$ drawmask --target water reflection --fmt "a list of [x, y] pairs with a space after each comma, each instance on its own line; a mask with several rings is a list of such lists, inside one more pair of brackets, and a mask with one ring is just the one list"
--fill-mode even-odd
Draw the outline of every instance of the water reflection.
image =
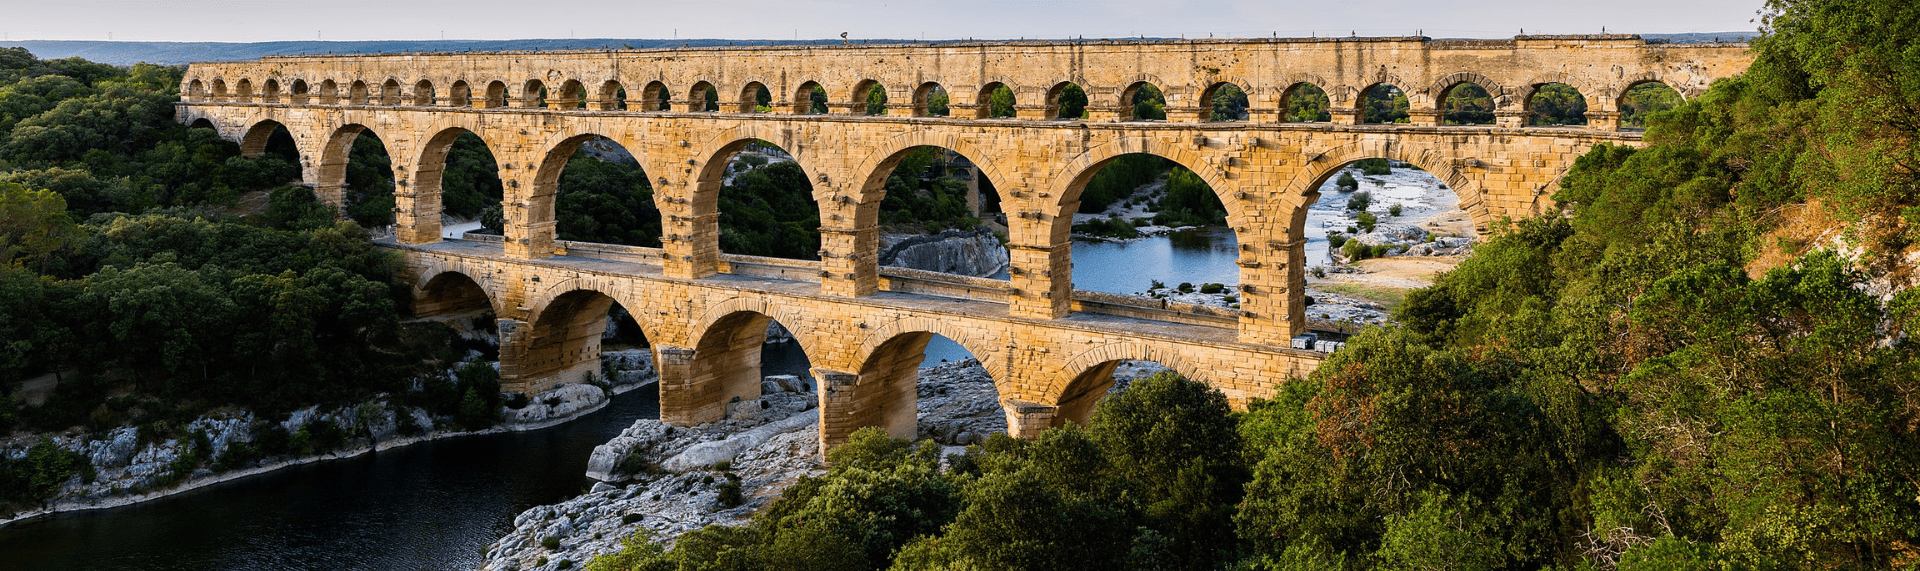
[[1074, 285], [1075, 289], [1123, 294], [1143, 292], [1156, 280], [1172, 286], [1182, 282], [1237, 284], [1239, 275], [1236, 237], [1230, 228], [1204, 227], [1121, 243], [1075, 240], [1072, 247]]

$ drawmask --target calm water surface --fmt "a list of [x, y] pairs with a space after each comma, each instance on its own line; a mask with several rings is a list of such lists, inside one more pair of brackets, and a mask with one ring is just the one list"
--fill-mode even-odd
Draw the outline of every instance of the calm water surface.
[[[526, 509], [579, 495], [593, 484], [583, 473], [590, 452], [638, 419], [658, 417], [657, 391], [648, 388], [616, 396], [608, 407], [567, 424], [537, 431], [466, 437], [429, 442], [362, 456], [295, 467], [130, 506], [57, 515], [0, 528], [0, 570], [469, 570], [478, 567], [484, 547], [511, 529], [511, 518]], [[1237, 283], [1235, 241], [1226, 229], [1204, 229], [1123, 244], [1075, 242], [1075, 288], [1124, 294], [1145, 291], [1150, 281]], [[807, 360], [794, 343], [768, 346], [763, 358], [766, 373], [807, 375]], [[965, 348], [938, 336], [928, 345], [926, 365], [969, 357]]]

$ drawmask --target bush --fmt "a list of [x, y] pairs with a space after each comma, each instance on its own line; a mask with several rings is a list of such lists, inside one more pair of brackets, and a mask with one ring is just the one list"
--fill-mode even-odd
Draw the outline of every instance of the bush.
[[725, 508], [732, 508], [741, 505], [744, 501], [742, 486], [737, 480], [730, 479], [718, 485], [718, 502]]
[[1351, 192], [1356, 191], [1359, 185], [1357, 180], [1350, 171], [1343, 171], [1337, 180], [1336, 186], [1340, 192]]
[[1397, 203], [1391, 206], [1390, 205], [1388, 212], [1390, 216], [1399, 217], [1402, 213], [1402, 205]]
[[1371, 200], [1371, 196], [1369, 192], [1359, 192], [1352, 195], [1347, 204], [1348, 210], [1357, 210], [1364, 211], [1370, 206]]
[[1205, 294], [1218, 294], [1224, 290], [1224, 285], [1217, 283], [1206, 283], [1200, 287], [1199, 292]]
[[1179, 292], [1184, 293], [1191, 293], [1195, 291], [1194, 285], [1188, 282], [1182, 282], [1177, 288]]
[[1370, 233], [1374, 229], [1378, 222], [1378, 217], [1368, 211], [1360, 211], [1356, 217], [1360, 228], [1363, 233]]
[[560, 546], [560, 541], [558, 537], [554, 536], [545, 536], [540, 541], [540, 545], [547, 550], [557, 550]]
[[639, 513], [629, 513], [621, 515], [621, 525], [630, 525], [634, 523], [642, 521], [644, 519], [644, 515]]
[[1374, 176], [1387, 175], [1391, 173], [1391, 163], [1386, 159], [1364, 159], [1355, 163], [1362, 171], [1364, 175]]
[[[1338, 249], [1348, 241], [1349, 237], [1339, 232], [1330, 232], [1327, 237], [1330, 248]], [[1324, 277], [1324, 270], [1319, 274], [1316, 277]]]

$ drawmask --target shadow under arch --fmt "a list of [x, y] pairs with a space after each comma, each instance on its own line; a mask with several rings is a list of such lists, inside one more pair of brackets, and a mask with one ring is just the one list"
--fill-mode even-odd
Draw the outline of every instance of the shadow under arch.
[[[597, 377], [601, 371], [600, 349], [610, 311], [616, 303], [623, 307], [635, 307], [620, 302], [613, 284], [589, 280], [569, 279], [543, 291], [538, 299], [528, 301], [534, 308], [528, 320], [526, 340], [511, 360], [504, 354], [501, 363], [502, 387], [531, 394], [561, 383], [584, 383]], [[645, 337], [652, 328], [639, 314], [630, 312]]]
[[422, 273], [421, 279], [414, 285], [412, 311], [414, 317], [421, 318], [455, 315], [484, 311], [498, 312], [493, 296], [488, 289], [472, 276], [470, 267], [431, 267]]
[[682, 356], [669, 355], [669, 350], [661, 349], [661, 420], [678, 425], [695, 424], [725, 418], [727, 405], [736, 400], [751, 400], [762, 396], [762, 351], [766, 343], [769, 324], [779, 322], [792, 335], [805, 356], [819, 355], [812, 336], [796, 325], [804, 323], [795, 315], [755, 298], [735, 298], [709, 309], [692, 333], [692, 351], [677, 350]]
[[[245, 158], [258, 158], [264, 155], [268, 148], [270, 140], [274, 139], [276, 134], [284, 132], [290, 141], [292, 132], [285, 124], [273, 119], [262, 119], [247, 128], [240, 141], [241, 156]], [[299, 160], [299, 150], [296, 144], [294, 160], [297, 164]]]
[[316, 184], [316, 193], [323, 202], [341, 208], [346, 207], [343, 189], [347, 182], [348, 166], [355, 143], [363, 133], [372, 134], [378, 139], [377, 133], [365, 125], [358, 123], [349, 123], [336, 128], [329, 134], [321, 149]]
[[855, 358], [860, 367], [852, 383], [835, 382], [835, 390], [823, 393], [823, 414], [829, 414], [835, 422], [823, 426], [822, 443], [827, 450], [842, 444], [854, 431], [864, 427], [879, 427], [895, 438], [917, 439], [920, 435], [918, 398], [921, 369], [930, 342], [937, 336], [949, 339], [980, 361], [993, 381], [995, 405], [1001, 409], [999, 382], [1007, 377], [1004, 364], [994, 353], [979, 349], [990, 348], [989, 344], [941, 321], [923, 318], [906, 318], [886, 324], [867, 337]]
[[497, 158], [498, 154], [479, 122], [469, 115], [457, 115], [455, 121], [435, 125], [427, 132], [431, 133], [414, 162], [413, 184], [415, 191], [413, 206], [414, 224], [418, 227], [431, 227], [433, 234], [438, 235], [441, 230], [441, 216], [446, 210], [446, 194], [443, 185], [449, 156], [456, 142], [464, 136], [471, 136], [480, 141], [489, 155]]
[[[1155, 363], [1195, 381], [1212, 384], [1205, 370], [1192, 367], [1176, 354], [1161, 347], [1132, 343], [1115, 343], [1090, 349], [1069, 360], [1041, 396], [1043, 403], [1057, 407], [1049, 426], [1059, 427], [1070, 421], [1085, 426], [1088, 422], [1097, 404], [1114, 385], [1114, 372], [1123, 361], [1147, 361]], [[1069, 379], [1063, 383], [1056, 379]]]

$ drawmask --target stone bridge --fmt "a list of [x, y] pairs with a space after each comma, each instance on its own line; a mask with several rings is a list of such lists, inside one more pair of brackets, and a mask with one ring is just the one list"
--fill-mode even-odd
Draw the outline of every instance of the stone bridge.
[[[181, 121], [214, 128], [257, 155], [277, 128], [286, 127], [300, 150], [304, 181], [326, 200], [340, 202], [348, 152], [359, 133], [376, 132], [393, 158], [397, 202], [394, 240], [418, 282], [419, 314], [491, 307], [502, 323], [502, 376], [513, 389], [532, 390], [574, 379], [595, 365], [604, 311], [616, 300], [633, 314], [653, 342], [662, 375], [662, 416], [677, 423], [716, 419], [731, 398], [758, 395], [758, 345], [769, 317], [795, 332], [822, 381], [823, 442], [833, 444], [861, 425], [912, 435], [915, 366], [931, 333], [950, 337], [980, 358], [994, 376], [1015, 433], [1086, 416], [1118, 359], [1151, 359], [1224, 390], [1238, 407], [1318, 363], [1320, 355], [1285, 348], [1291, 336], [1309, 330], [1304, 308], [1306, 213], [1326, 179], [1355, 159], [1386, 158], [1415, 164], [1447, 182], [1480, 229], [1547, 209], [1561, 173], [1595, 143], [1638, 144], [1639, 134], [1619, 131], [1620, 98], [1638, 83], [1663, 82], [1689, 98], [1751, 63], [1744, 44], [1649, 44], [1634, 36], [1522, 36], [1509, 40], [1437, 41], [1421, 38], [1046, 42], [275, 57], [253, 62], [194, 64], [182, 84]], [[1073, 290], [1070, 227], [1083, 187], [1107, 161], [1133, 152], [1162, 156], [1193, 170], [1220, 195], [1239, 244], [1241, 307], [1209, 308]], [[918, 146], [939, 146], [967, 156], [996, 187], [1009, 226], [1010, 280], [984, 280], [877, 267], [878, 215], [886, 177], [905, 154]], [[818, 262], [730, 256], [719, 251], [717, 196], [731, 157], [756, 139], [778, 144], [806, 171], [820, 209], [822, 244]], [[664, 230], [659, 249], [564, 242], [555, 235], [556, 180], [576, 148], [597, 136], [613, 140], [632, 153], [651, 179]], [[453, 140], [468, 132], [487, 142], [504, 185], [505, 240], [441, 240], [440, 173]], [[1549, 82], [1571, 85], [1587, 100], [1589, 126], [1541, 128], [1523, 126], [1532, 92]], [[1445, 96], [1470, 81], [1494, 96], [1496, 125], [1440, 126]], [[1364, 92], [1382, 83], [1399, 86], [1410, 100], [1411, 124], [1360, 124]], [[1285, 123], [1288, 100], [1308, 84], [1326, 91], [1333, 122]], [[1218, 87], [1229, 82], [1248, 93], [1249, 120], [1206, 122]], [[1131, 101], [1149, 83], [1166, 96], [1166, 121], [1134, 121]], [[1086, 118], [1056, 117], [1067, 84], [1081, 86], [1089, 100]], [[988, 97], [1003, 85], [1016, 95], [1016, 117], [988, 118]], [[930, 116], [928, 101], [936, 92], [950, 95], [951, 116]], [[827, 114], [810, 114], [815, 87], [827, 92]], [[885, 109], [865, 108], [874, 88], [886, 93]]]

